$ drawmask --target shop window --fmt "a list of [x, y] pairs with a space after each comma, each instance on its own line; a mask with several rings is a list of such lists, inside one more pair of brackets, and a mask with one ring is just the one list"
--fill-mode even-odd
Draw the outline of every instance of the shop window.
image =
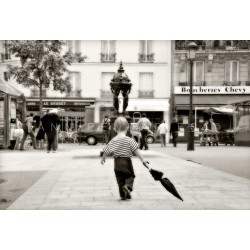
[[[204, 61], [195, 61], [193, 65], [193, 81], [194, 85], [204, 85], [204, 78], [205, 80], [204, 73]], [[187, 67], [187, 81], [189, 84], [190, 80], [190, 65], [188, 62]]]
[[147, 40], [142, 40], [144, 41], [140, 41], [140, 49], [139, 58], [139, 62], [153, 62], [154, 60], [153, 45], [153, 41]]
[[154, 96], [153, 83], [153, 73], [140, 73], [139, 78], [139, 97], [152, 97]]
[[70, 72], [69, 74], [71, 86], [71, 91], [66, 93], [66, 96], [69, 97], [81, 97], [81, 73], [79, 72]]
[[115, 62], [116, 58], [116, 41], [112, 40], [103, 40], [105, 41], [101, 41], [101, 61], [104, 62]]
[[110, 83], [112, 78], [113, 78], [114, 74], [113, 72], [102, 72], [101, 79], [101, 97], [111, 97], [112, 95], [110, 87]]
[[226, 61], [225, 64], [225, 79], [226, 83], [237, 83], [239, 80], [239, 62], [237, 61]]

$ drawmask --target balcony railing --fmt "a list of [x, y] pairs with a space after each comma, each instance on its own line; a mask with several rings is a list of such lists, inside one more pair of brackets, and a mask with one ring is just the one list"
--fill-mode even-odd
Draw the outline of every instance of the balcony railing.
[[81, 97], [81, 90], [73, 90], [75, 91], [66, 92], [66, 97]]
[[101, 62], [115, 62], [116, 60], [116, 53], [106, 54], [108, 53], [101, 53]]
[[141, 63], [145, 62], [143, 63], [147, 62], [150, 63], [154, 62], [154, 53], [148, 54], [139, 53], [138, 56], [139, 54], [139, 62]]
[[[194, 81], [193, 86], [207, 86], [205, 81], [201, 82], [195, 82]], [[189, 82], [179, 82], [179, 86], [189, 86], [190, 85]]]
[[11, 54], [9, 53], [1, 53], [1, 61], [10, 60], [11, 58]]
[[104, 98], [112, 98], [112, 94], [111, 90], [101, 90], [101, 97]]
[[[228, 51], [237, 50], [250, 50], [250, 40], [195, 40], [197, 41], [193, 41], [197, 44], [199, 51], [212, 50], [230, 50]], [[175, 43], [175, 49], [178, 50], [185, 50], [187, 49], [187, 45], [192, 41], [186, 40], [176, 40]]]
[[153, 98], [154, 96], [154, 90], [139, 90], [139, 98]]
[[[40, 97], [40, 90], [36, 89], [32, 89], [31, 92], [31, 97]], [[47, 95], [46, 91], [47, 90], [42, 90], [42, 97], [46, 97], [46, 93]]]
[[240, 86], [241, 85], [241, 81], [230, 82], [228, 81], [224, 81], [223, 84], [223, 86]]
[[[207, 87], [212, 86], [250, 86], [250, 81], [236, 81], [232, 82], [226, 81], [206, 81], [202, 82], [195, 82], [194, 81], [193, 86], [209, 86]], [[189, 86], [189, 82], [179, 82], [179, 86]]]

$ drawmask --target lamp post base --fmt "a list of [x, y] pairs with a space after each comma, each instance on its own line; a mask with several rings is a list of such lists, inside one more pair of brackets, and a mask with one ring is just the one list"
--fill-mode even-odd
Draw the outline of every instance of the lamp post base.
[[194, 149], [194, 132], [192, 131], [188, 131], [188, 137], [187, 150], [189, 151], [193, 151]]

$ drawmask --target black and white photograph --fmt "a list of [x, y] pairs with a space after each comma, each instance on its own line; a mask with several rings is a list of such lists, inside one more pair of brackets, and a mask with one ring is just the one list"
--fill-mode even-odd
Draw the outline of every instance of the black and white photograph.
[[[16, 243], [27, 244], [25, 249], [62, 249], [126, 249], [132, 245], [137, 249], [155, 249], [167, 246], [171, 249], [245, 249], [246, 225], [249, 220], [250, 202], [250, 39], [246, 26], [246, 10], [242, 7], [240, 17], [231, 18], [237, 13], [237, 8], [212, 1], [206, 4], [198, 1], [171, 3], [159, 0], [139, 3], [135, 1], [118, 2], [113, 0], [88, 2], [75, 0], [70, 3], [53, 3], [46, 0], [36, 6], [29, 0], [13, 4], [10, 17], [3, 13], [1, 19], [4, 26], [0, 32], [0, 212], [4, 242], [3, 249], [17, 249]], [[42, 244], [37, 244], [41, 235], [45, 235]], [[232, 19], [242, 19], [238, 23]]]

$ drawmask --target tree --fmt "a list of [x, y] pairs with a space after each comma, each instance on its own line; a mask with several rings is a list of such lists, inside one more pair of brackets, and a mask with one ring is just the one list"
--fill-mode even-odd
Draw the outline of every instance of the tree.
[[62, 93], [66, 91], [70, 92], [71, 88], [69, 77], [65, 74], [67, 71], [67, 65], [70, 65], [74, 58], [71, 51], [67, 51], [63, 54], [62, 52], [63, 46], [67, 44], [63, 41], [57, 40], [33, 40], [17, 41], [12, 40], [7, 42], [6, 46], [8, 51], [16, 57], [20, 58], [20, 65], [17, 66], [7, 65], [8, 75], [9, 78], [14, 77], [18, 83], [28, 88], [32, 86], [35, 86], [39, 88], [39, 108], [41, 115], [43, 106], [42, 101], [42, 93], [43, 89], [48, 89], [51, 84], [53, 84], [54, 90], [60, 91]]

